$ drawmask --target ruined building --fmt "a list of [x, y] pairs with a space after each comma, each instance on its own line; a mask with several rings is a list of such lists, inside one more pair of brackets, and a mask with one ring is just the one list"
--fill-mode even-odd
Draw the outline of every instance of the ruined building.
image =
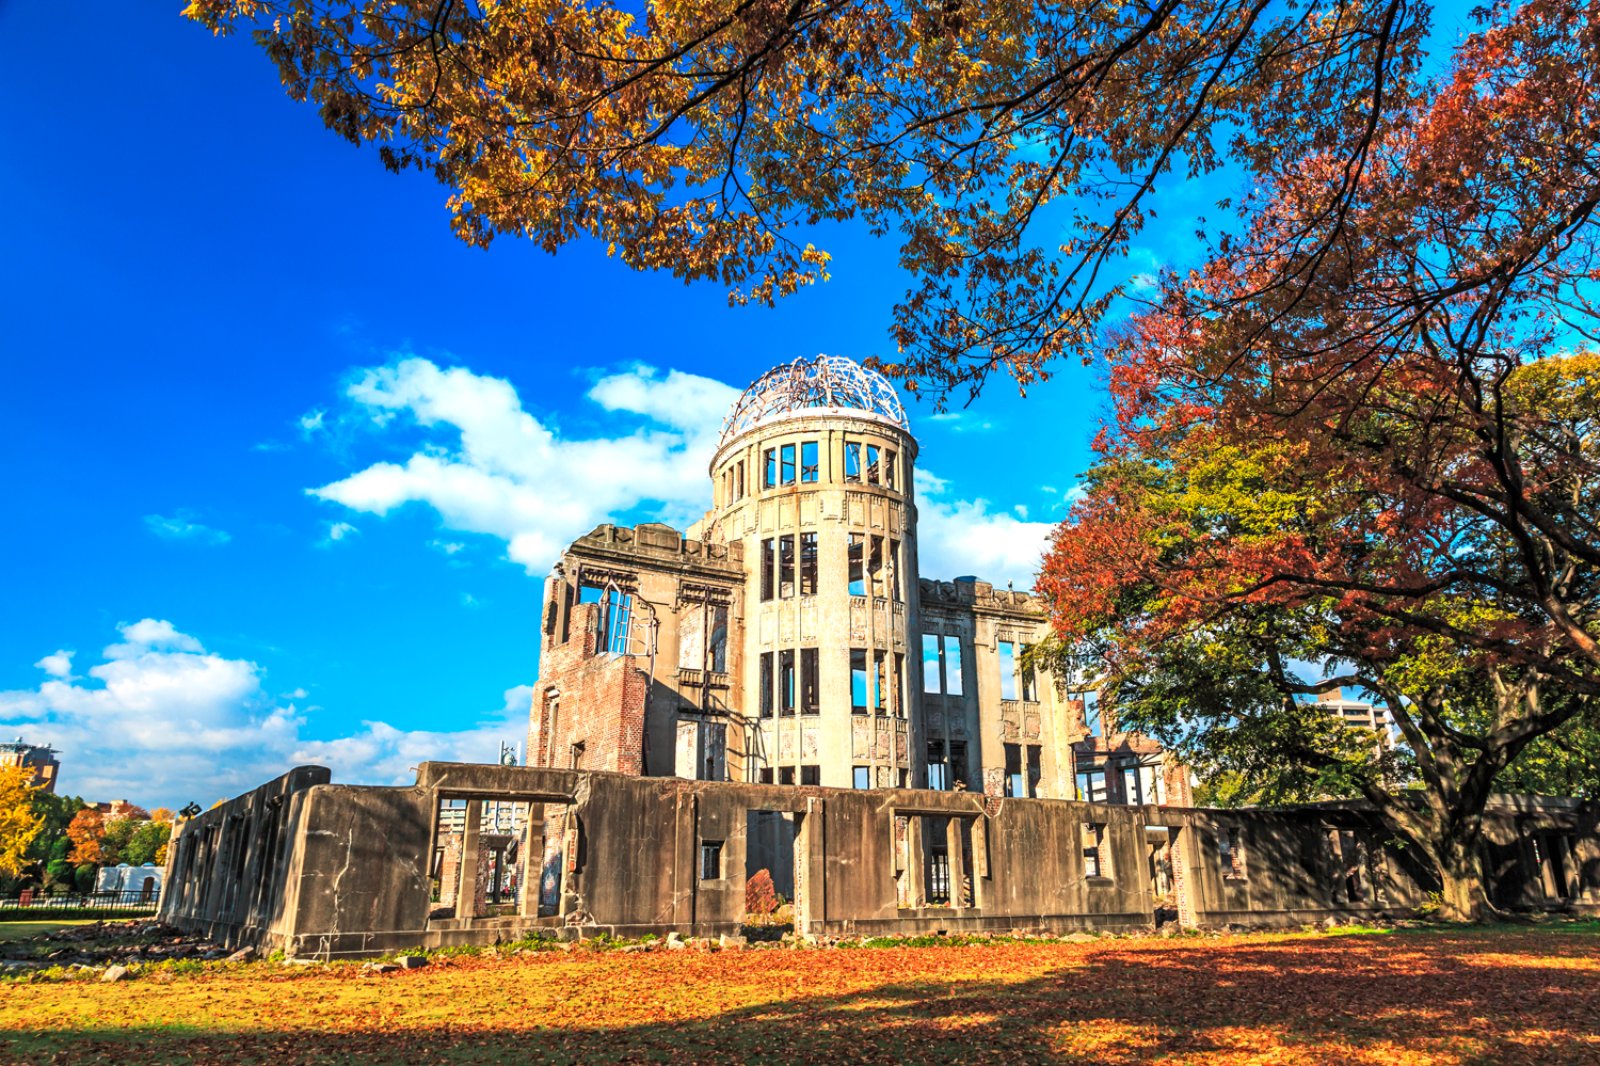
[[[325, 767], [303, 766], [179, 825], [170, 848], [162, 920], [230, 942], [319, 958], [544, 935], [738, 934], [745, 920], [745, 882], [764, 869], [792, 905], [796, 932], [823, 935], [1144, 928], [1170, 920], [1185, 926], [1273, 925], [1415, 913], [1434, 886], [1429, 872], [1359, 803], [1278, 810], [1192, 810], [1187, 773], [1145, 737], [1092, 726], [1082, 698], [1047, 673], [1029, 671], [1024, 651], [1044, 634], [1044, 610], [1033, 596], [968, 578], [936, 582], [919, 575], [914, 440], [889, 384], [847, 360], [822, 358], [783, 365], [757, 381], [733, 408], [711, 466], [712, 508], [684, 534], [663, 525], [602, 526], [570, 545], [546, 582], [526, 766], [423, 762], [409, 787], [334, 785]], [[1600, 807], [1580, 801], [1498, 797], [1484, 818], [1487, 888], [1498, 905], [1600, 914]]]
[[664, 525], [602, 526], [568, 547], [545, 584], [541, 656], [528, 744], [529, 764], [703, 780], [832, 787], [967, 790], [993, 796], [1074, 798], [1079, 784], [1132, 774], [1126, 802], [1140, 802], [1139, 781], [1150, 801], [1187, 802], [1187, 775], [1150, 744], [1073, 747], [1090, 738], [1081, 697], [1024, 663], [1024, 651], [1045, 634], [1044, 610], [1036, 597], [969, 578], [931, 580], [920, 575], [914, 470], [919, 448], [891, 384], [846, 358], [820, 357], [777, 366], [747, 389], [729, 414], [710, 468], [712, 507], [683, 535]]

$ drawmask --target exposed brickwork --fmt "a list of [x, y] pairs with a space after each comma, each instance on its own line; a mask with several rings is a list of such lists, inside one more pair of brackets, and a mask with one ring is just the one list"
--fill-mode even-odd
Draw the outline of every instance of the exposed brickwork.
[[643, 773], [646, 701], [650, 690], [650, 675], [637, 664], [639, 656], [597, 654], [598, 604], [578, 604], [572, 609], [571, 639], [545, 648], [540, 681], [535, 692], [529, 747], [529, 764], [570, 768], [573, 763], [575, 745], [582, 744], [580, 768], [635, 774]]

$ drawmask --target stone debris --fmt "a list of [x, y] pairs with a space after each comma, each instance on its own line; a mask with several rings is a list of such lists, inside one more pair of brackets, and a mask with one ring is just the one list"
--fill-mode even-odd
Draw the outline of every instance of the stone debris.
[[101, 977], [101, 982], [113, 982], [121, 980], [129, 975], [129, 970], [126, 966], [120, 965], [112, 965], [104, 971]]
[[426, 967], [430, 964], [429, 957], [422, 955], [407, 955], [400, 957], [397, 961], [400, 967], [406, 969], [418, 969]]
[[232, 963], [242, 963], [254, 961], [257, 957], [257, 953], [253, 947], [247, 946], [227, 956], [225, 961]]

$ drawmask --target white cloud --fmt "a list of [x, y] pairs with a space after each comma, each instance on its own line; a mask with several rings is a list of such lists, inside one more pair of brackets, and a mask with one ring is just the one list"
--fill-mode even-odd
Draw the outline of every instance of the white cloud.
[[309, 438], [325, 428], [325, 411], [321, 409], [315, 409], [300, 417], [298, 424], [303, 436]]
[[329, 485], [309, 490], [311, 495], [362, 512], [380, 515], [417, 501], [435, 509], [446, 528], [497, 537], [508, 543], [507, 556], [535, 573], [547, 568], [567, 543], [610, 517], [642, 505], [656, 518], [683, 526], [699, 515], [707, 502], [706, 469], [726, 412], [738, 395], [736, 389], [708, 378], [641, 365], [598, 379], [587, 397], [608, 413], [632, 416], [630, 429], [619, 437], [571, 438], [527, 412], [511, 382], [412, 356], [393, 365], [362, 370], [345, 394], [379, 428], [399, 422], [423, 429], [427, 439], [405, 462], [378, 462]]
[[330, 524], [327, 535], [327, 542], [339, 542], [361, 531], [355, 526], [347, 522], [339, 521]]
[[915, 472], [919, 519], [917, 543], [921, 576], [946, 580], [969, 574], [998, 585], [1012, 582], [1020, 589], [1031, 589], [1054, 524], [1026, 520], [1026, 509], [1019, 506], [1016, 511], [994, 510], [988, 500], [980, 498], [968, 500], [950, 498], [950, 482], [920, 467]]
[[256, 663], [207, 651], [199, 640], [164, 620], [148, 619], [118, 627], [122, 640], [110, 645], [80, 683], [54, 671], [63, 651], [39, 660], [53, 676], [36, 689], [0, 692], [0, 732], [25, 722], [30, 741], [51, 744], [63, 752], [62, 789], [96, 800], [128, 798], [146, 805], [179, 806], [192, 799], [204, 803], [249, 789], [301, 763], [320, 763], [331, 768], [337, 782], [395, 784], [411, 780], [408, 768], [427, 758], [493, 761], [500, 739], [514, 740], [525, 735], [530, 688], [522, 685], [507, 691], [504, 706], [481, 716], [477, 723], [458, 731], [406, 731], [380, 721], [365, 722], [355, 734], [328, 740], [304, 736], [316, 708], [299, 706], [303, 688], [275, 698], [263, 689], [264, 670]]
[[59, 650], [49, 655], [45, 656], [38, 661], [34, 665], [53, 677], [64, 680], [72, 679], [71, 669], [72, 659], [75, 652], [68, 650]]
[[219, 545], [231, 541], [231, 536], [227, 532], [210, 527], [194, 520], [191, 513], [181, 509], [172, 516], [153, 514], [143, 516], [146, 527], [160, 539], [193, 541], [198, 543]]

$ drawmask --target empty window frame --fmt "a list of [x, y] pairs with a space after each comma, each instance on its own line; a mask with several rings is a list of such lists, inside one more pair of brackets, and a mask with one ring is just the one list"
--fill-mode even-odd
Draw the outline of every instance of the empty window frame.
[[921, 819], [925, 862], [924, 875], [924, 895], [926, 903], [933, 906], [949, 906], [951, 902], [951, 876], [949, 842], [949, 818], [928, 816]]
[[861, 443], [848, 441], [843, 444], [844, 466], [844, 480], [848, 482], [862, 482]]
[[1004, 744], [1005, 774], [1005, 797], [1019, 798], [1027, 796], [1026, 779], [1023, 772], [1022, 750], [1020, 744]]
[[792, 444], [785, 444], [780, 446], [780, 485], [794, 485], [796, 478], [796, 446]]
[[792, 598], [796, 593], [796, 551], [795, 536], [791, 534], [778, 537], [778, 597], [784, 599]]
[[887, 570], [887, 583], [890, 597], [896, 602], [901, 602], [901, 591], [900, 572], [901, 568], [900, 541], [891, 539], [888, 543]]
[[819, 653], [817, 648], [801, 648], [800, 653], [800, 706], [801, 714], [814, 716], [820, 714], [820, 696]]
[[773, 692], [774, 688], [774, 659], [773, 652], [761, 652], [759, 659], [759, 681], [760, 685], [759, 702], [760, 717], [769, 718], [773, 716], [774, 710]]
[[950, 789], [949, 766], [947, 761], [945, 741], [940, 740], [928, 741], [927, 770], [927, 787], [932, 790], [946, 790]]
[[1027, 702], [1038, 702], [1037, 675], [1029, 659], [1029, 645], [1025, 644], [1021, 648], [1021, 654], [1018, 660], [1018, 665], [1020, 685], [1020, 698]]
[[1243, 879], [1245, 875], [1245, 859], [1242, 841], [1238, 828], [1231, 827], [1219, 831], [1217, 836], [1220, 865], [1225, 879]]
[[864, 715], [868, 712], [870, 694], [869, 689], [868, 657], [866, 649], [851, 649], [850, 656], [852, 713]]
[[723, 841], [706, 840], [701, 842], [700, 851], [700, 880], [720, 880], [723, 876]]
[[867, 483], [875, 485], [881, 484], [881, 449], [878, 445], [868, 444], [866, 448], [866, 477]]
[[792, 648], [778, 652], [779, 715], [785, 717], [793, 716], [796, 710], [797, 680], [796, 675], [795, 652]]
[[1164, 776], [1160, 765], [1141, 764], [1139, 771], [1141, 803], [1158, 805], [1166, 803]]
[[966, 786], [969, 779], [969, 774], [967, 758], [967, 745], [965, 741], [952, 741], [950, 744], [949, 763], [952, 788]]
[[884, 557], [884, 538], [879, 535], [868, 535], [868, 571], [872, 595], [883, 598], [887, 593], [887, 574]]
[[940, 694], [942, 690], [942, 671], [939, 634], [923, 633], [922, 641], [923, 692], [927, 694]]
[[849, 537], [848, 552], [848, 594], [852, 596], [863, 596], [867, 595], [865, 575], [865, 539], [863, 534], [851, 533]]
[[1107, 796], [1105, 770], [1088, 770], [1077, 773], [1076, 778], [1078, 797], [1080, 801], [1101, 803], [1106, 802]]
[[1000, 682], [1000, 699], [1014, 701], [1018, 698], [1017, 667], [1014, 642], [1009, 641], [998, 641], [999, 678]]
[[905, 671], [904, 665], [905, 659], [904, 655], [900, 653], [894, 653], [894, 690], [893, 714], [897, 718], [905, 718], [907, 714]]
[[768, 489], [778, 486], [778, 471], [777, 450], [773, 448], [768, 448], [763, 451], [763, 488]]
[[896, 487], [896, 451], [885, 449], [882, 470], [884, 486], [892, 489]]
[[586, 746], [584, 742], [580, 741], [570, 745], [569, 754], [570, 761], [569, 764], [570, 768], [575, 770], [583, 768], [583, 762], [585, 754]]
[[791, 786], [795, 784], [795, 769], [791, 766], [779, 768], [778, 775], [778, 783], [781, 785], [789, 785]]
[[870, 767], [866, 766], [858, 765], [852, 768], [853, 772], [852, 776], [853, 788], [858, 789], [871, 789], [871, 784]]
[[624, 592], [611, 584], [605, 587], [585, 586], [579, 589], [579, 603], [584, 604], [598, 604], [600, 608], [598, 613], [596, 650], [600, 654], [619, 655], [628, 653], [632, 610], [632, 595]]
[[1025, 745], [1027, 783], [1027, 791], [1026, 795], [1030, 798], [1038, 798], [1040, 794], [1040, 787], [1042, 779], [1042, 748], [1038, 745]]
[[819, 550], [818, 549], [818, 534], [814, 532], [804, 532], [799, 535], [799, 595], [814, 595], [817, 591]]
[[743, 499], [746, 493], [746, 474], [745, 461], [741, 459], [734, 466], [734, 497], [735, 501]]
[[767, 538], [761, 541], [761, 601], [769, 601], [774, 598], [777, 581], [777, 545], [776, 538]]
[[944, 690], [946, 695], [959, 696], [963, 694], [963, 671], [961, 642], [959, 637], [954, 635], [945, 635], [943, 639], [944, 665]]
[[709, 639], [707, 661], [709, 670], [720, 673], [727, 672], [727, 628], [728, 608], [723, 605], [710, 609], [711, 633]]
[[817, 765], [802, 765], [800, 768], [800, 784], [806, 786], [816, 786], [820, 785], [820, 767]]
[[820, 475], [818, 441], [803, 441], [800, 446], [800, 479], [802, 483], [815, 483], [819, 481]]
[[772, 767], [762, 767], [757, 772], [757, 782], [763, 784], [772, 784], [774, 781], [774, 773]]
[[1086, 878], [1110, 878], [1110, 872], [1104, 845], [1104, 824], [1088, 822], [1080, 823], [1081, 845]]

